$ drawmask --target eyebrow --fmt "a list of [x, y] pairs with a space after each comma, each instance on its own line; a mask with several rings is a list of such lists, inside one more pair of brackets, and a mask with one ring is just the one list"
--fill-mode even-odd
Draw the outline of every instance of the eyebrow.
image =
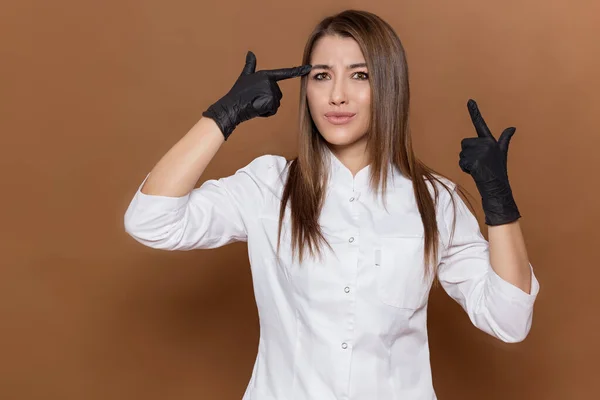
[[[312, 69], [320, 69], [331, 70], [332, 68], [332, 66], [324, 64], [317, 64], [312, 66]], [[346, 67], [348, 69], [353, 69], [358, 68], [367, 67], [367, 64], [365, 63], [354, 63], [356, 64], [351, 64]]]

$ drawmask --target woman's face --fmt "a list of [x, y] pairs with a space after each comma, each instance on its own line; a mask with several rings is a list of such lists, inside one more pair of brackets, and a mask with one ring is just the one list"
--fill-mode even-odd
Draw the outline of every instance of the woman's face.
[[310, 62], [313, 67], [309, 75], [306, 88], [308, 105], [313, 121], [324, 139], [334, 147], [347, 148], [366, 144], [366, 135], [370, 121], [370, 111], [371, 91], [365, 59], [355, 39], [336, 36], [325, 36], [318, 40], [313, 49]]

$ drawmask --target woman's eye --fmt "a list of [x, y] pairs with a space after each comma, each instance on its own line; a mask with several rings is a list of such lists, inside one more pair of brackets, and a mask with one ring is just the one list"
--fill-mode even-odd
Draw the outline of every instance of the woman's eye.
[[[366, 72], [362, 72], [358, 71], [360, 72], [355, 72], [352, 76], [357, 79], [360, 80], [366, 80], [368, 79], [368, 75]], [[313, 75], [312, 79], [319, 81], [323, 80], [328, 79], [328, 74], [324, 72], [323, 72]]]

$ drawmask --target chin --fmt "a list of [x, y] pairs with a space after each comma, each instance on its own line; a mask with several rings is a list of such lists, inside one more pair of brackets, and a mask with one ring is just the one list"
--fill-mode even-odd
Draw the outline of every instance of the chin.
[[364, 135], [356, 132], [343, 132], [345, 131], [332, 132], [322, 132], [321, 135], [329, 144], [336, 146], [346, 146], [351, 145], [355, 143], [364, 137]]

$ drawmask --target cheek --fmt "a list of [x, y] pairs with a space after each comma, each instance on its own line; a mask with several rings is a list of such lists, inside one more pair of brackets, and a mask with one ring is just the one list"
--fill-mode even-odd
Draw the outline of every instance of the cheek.
[[362, 90], [357, 93], [357, 101], [363, 109], [364, 107], [368, 108], [370, 107], [371, 97], [371, 93], [370, 88], [365, 88], [367, 89]]
[[306, 92], [307, 99], [309, 110], [314, 114], [318, 109], [322, 107], [322, 104], [321, 106], [323, 96], [319, 94], [319, 91], [314, 88], [315, 87], [309, 84], [307, 87]]
[[371, 94], [370, 89], [359, 92], [356, 98], [356, 101], [359, 106], [361, 110], [361, 113], [363, 117], [362, 119], [367, 121], [370, 120], [371, 98]]

